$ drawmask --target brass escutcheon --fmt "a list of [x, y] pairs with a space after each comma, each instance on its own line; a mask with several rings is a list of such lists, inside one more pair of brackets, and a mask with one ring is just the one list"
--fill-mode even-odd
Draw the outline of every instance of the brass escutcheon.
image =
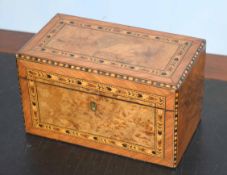
[[90, 103], [90, 108], [92, 111], [96, 111], [97, 107], [96, 103], [92, 101]]

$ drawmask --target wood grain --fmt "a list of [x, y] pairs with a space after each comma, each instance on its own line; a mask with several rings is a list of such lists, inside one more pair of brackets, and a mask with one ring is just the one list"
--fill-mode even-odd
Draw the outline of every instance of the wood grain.
[[[21, 47], [33, 36], [34, 36], [34, 33], [22, 32], [15, 31], [3, 30], [1, 28], [0, 33], [0, 52], [7, 53], [16, 54]], [[206, 60], [205, 77], [206, 79], [210, 79], [227, 81], [227, 56], [223, 55], [213, 54], [208, 53], [206, 56]]]
[[205, 54], [205, 49], [200, 55], [198, 60], [196, 64], [192, 69], [192, 70], [180, 89], [179, 90], [178, 100], [176, 103], [178, 109], [177, 132], [177, 146], [176, 163], [178, 164], [180, 161], [195, 131], [196, 130], [201, 117], [203, 97], [204, 91], [204, 76]]
[[[120, 140], [131, 143], [154, 149], [155, 144], [154, 142], [155, 132], [154, 128], [155, 122], [155, 112], [154, 108], [133, 103], [129, 104], [128, 102], [123, 101], [78, 91], [67, 89], [61, 87], [53, 86], [41, 83], [36, 83], [38, 100], [39, 102], [40, 120], [44, 123], [67, 128], [78, 131], [81, 133], [88, 133], [99, 136], [113, 140]], [[143, 117], [140, 115], [143, 114]]]

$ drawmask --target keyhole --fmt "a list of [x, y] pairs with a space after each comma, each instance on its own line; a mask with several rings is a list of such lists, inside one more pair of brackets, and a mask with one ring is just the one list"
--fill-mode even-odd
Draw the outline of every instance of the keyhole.
[[90, 108], [92, 111], [96, 111], [97, 107], [96, 103], [92, 101], [90, 103]]

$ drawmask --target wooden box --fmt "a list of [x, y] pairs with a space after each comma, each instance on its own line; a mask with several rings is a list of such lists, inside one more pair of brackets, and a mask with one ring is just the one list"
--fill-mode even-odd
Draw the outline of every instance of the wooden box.
[[27, 132], [33, 134], [67, 142], [124, 156], [170, 167], [176, 167], [180, 160], [200, 120], [203, 92], [205, 53], [205, 41], [200, 39], [116, 24], [65, 15], [58, 14], [18, 52], [17, 57], [18, 71], [25, 122]]

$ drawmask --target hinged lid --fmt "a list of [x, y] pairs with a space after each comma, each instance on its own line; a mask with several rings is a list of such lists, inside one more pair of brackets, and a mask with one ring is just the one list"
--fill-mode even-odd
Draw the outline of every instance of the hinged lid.
[[113, 77], [160, 87], [175, 89], [179, 88], [199, 54], [205, 45], [205, 41], [200, 39], [178, 35], [127, 26], [65, 15], [58, 14], [37, 34], [19, 51], [17, 57], [31, 61], [74, 69]]

